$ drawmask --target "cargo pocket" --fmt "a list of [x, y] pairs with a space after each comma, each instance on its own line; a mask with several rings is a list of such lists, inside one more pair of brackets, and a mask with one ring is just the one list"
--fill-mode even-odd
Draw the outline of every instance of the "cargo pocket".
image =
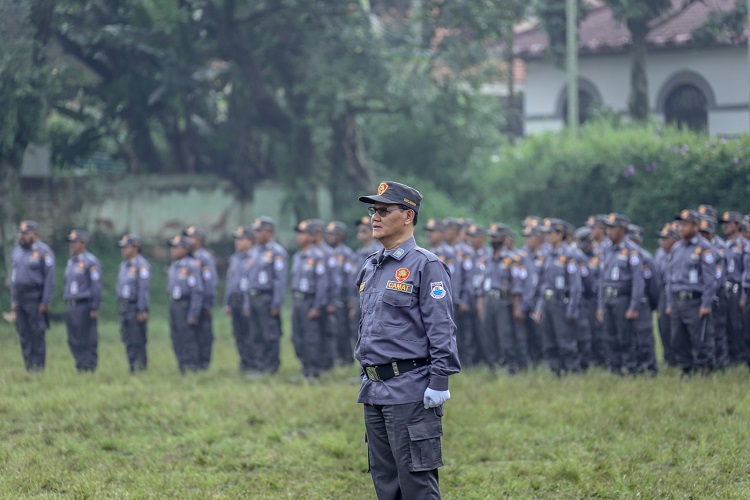
[[443, 465], [441, 449], [442, 423], [439, 421], [425, 422], [407, 426], [410, 439], [410, 452], [411, 456], [410, 471], [414, 472], [427, 471], [437, 469]]

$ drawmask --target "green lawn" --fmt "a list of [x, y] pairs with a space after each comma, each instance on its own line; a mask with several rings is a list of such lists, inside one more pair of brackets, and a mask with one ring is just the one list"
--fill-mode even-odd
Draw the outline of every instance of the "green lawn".
[[[299, 371], [286, 333], [281, 373], [266, 381], [247, 381], [238, 376], [236, 356], [226, 317], [217, 318], [214, 360], [209, 373], [179, 376], [171, 350], [166, 322], [160, 316], [150, 325], [150, 371], [130, 377], [115, 322], [101, 324], [100, 369], [94, 374], [76, 374], [65, 340], [64, 326], [56, 322], [48, 335], [47, 371], [33, 376], [24, 371], [16, 334], [8, 325], [0, 326], [0, 497], [267, 498], [374, 498], [367, 462], [355, 367], [335, 369], [317, 386], [303, 386], [291, 381]], [[593, 497], [750, 498], [750, 378], [745, 368], [734, 368], [726, 373], [682, 382], [675, 371], [665, 370], [656, 378], [620, 379], [601, 371], [557, 381], [545, 369], [517, 377], [491, 378], [486, 370], [478, 369], [454, 376], [451, 385], [453, 399], [446, 404], [444, 452], [446, 466], [440, 471], [444, 498], [572, 498]]]

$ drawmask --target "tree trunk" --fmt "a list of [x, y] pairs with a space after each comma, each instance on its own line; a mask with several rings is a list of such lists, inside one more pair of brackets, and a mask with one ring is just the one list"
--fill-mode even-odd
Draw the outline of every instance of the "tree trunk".
[[330, 157], [332, 168], [331, 176], [332, 195], [335, 206], [346, 206], [352, 202], [352, 192], [368, 192], [373, 189], [374, 178], [371, 166], [368, 162], [360, 128], [355, 114], [348, 112], [332, 120], [331, 126], [333, 141]]
[[628, 21], [628, 27], [631, 33], [632, 40], [631, 65], [631, 84], [629, 100], [629, 112], [633, 120], [640, 122], [644, 122], [648, 120], [649, 116], [649, 101], [648, 90], [646, 37], [648, 33], [648, 29], [647, 22], [640, 20]]
[[[10, 260], [13, 248], [15, 244], [15, 226], [18, 221], [19, 215], [19, 208], [21, 196], [20, 179], [20, 174], [19, 169], [7, 164], [0, 164], [0, 237], [2, 240], [2, 258], [4, 263], [2, 280], [3, 284], [8, 285], [9, 281], [11, 265]], [[5, 290], [5, 286], [1, 289]]]

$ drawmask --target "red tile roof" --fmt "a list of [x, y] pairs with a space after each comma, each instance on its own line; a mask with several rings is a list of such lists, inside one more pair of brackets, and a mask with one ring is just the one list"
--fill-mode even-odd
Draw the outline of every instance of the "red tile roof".
[[[693, 4], [681, 13], [674, 15], [684, 2], [684, 0], [672, 0], [673, 7], [669, 14], [651, 22], [653, 27], [647, 37], [648, 48], [652, 50], [687, 46], [691, 44], [693, 30], [705, 24], [711, 11], [730, 11], [734, 9], [735, 0], [701, 0]], [[579, 55], [619, 52], [624, 52], [630, 48], [631, 38], [626, 26], [614, 17], [610, 8], [606, 5], [593, 8], [579, 26]], [[548, 37], [542, 26], [538, 23], [533, 27], [522, 31], [514, 37], [514, 51], [517, 56], [527, 59], [539, 58], [546, 54], [549, 42]], [[730, 39], [717, 43], [721, 45], [735, 45], [746, 42], [748, 32], [744, 32], [741, 40]]]

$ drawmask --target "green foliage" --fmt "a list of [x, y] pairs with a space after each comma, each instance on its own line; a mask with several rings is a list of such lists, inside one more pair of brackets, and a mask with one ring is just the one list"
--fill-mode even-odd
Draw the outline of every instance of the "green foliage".
[[600, 121], [585, 125], [577, 141], [565, 133], [551, 133], [528, 137], [517, 146], [501, 148], [485, 160], [486, 167], [476, 179], [477, 198], [476, 210], [495, 214], [503, 220], [513, 222], [528, 214], [560, 217], [581, 225], [588, 215], [616, 211], [629, 215], [633, 221], [647, 229], [647, 236], [654, 233], [679, 210], [703, 203], [712, 204], [720, 210], [747, 211], [748, 186], [750, 182], [750, 134], [725, 140], [661, 125], [637, 126], [614, 126], [606, 122]]
[[709, 47], [719, 43], [725, 44], [730, 43], [734, 44], [741, 40], [746, 26], [748, 11], [747, 13], [748, 6], [746, 0], [736, 0], [734, 8], [728, 11], [721, 11], [715, 10], [710, 12], [709, 16], [705, 23], [694, 30], [692, 34], [692, 41], [698, 47]]

